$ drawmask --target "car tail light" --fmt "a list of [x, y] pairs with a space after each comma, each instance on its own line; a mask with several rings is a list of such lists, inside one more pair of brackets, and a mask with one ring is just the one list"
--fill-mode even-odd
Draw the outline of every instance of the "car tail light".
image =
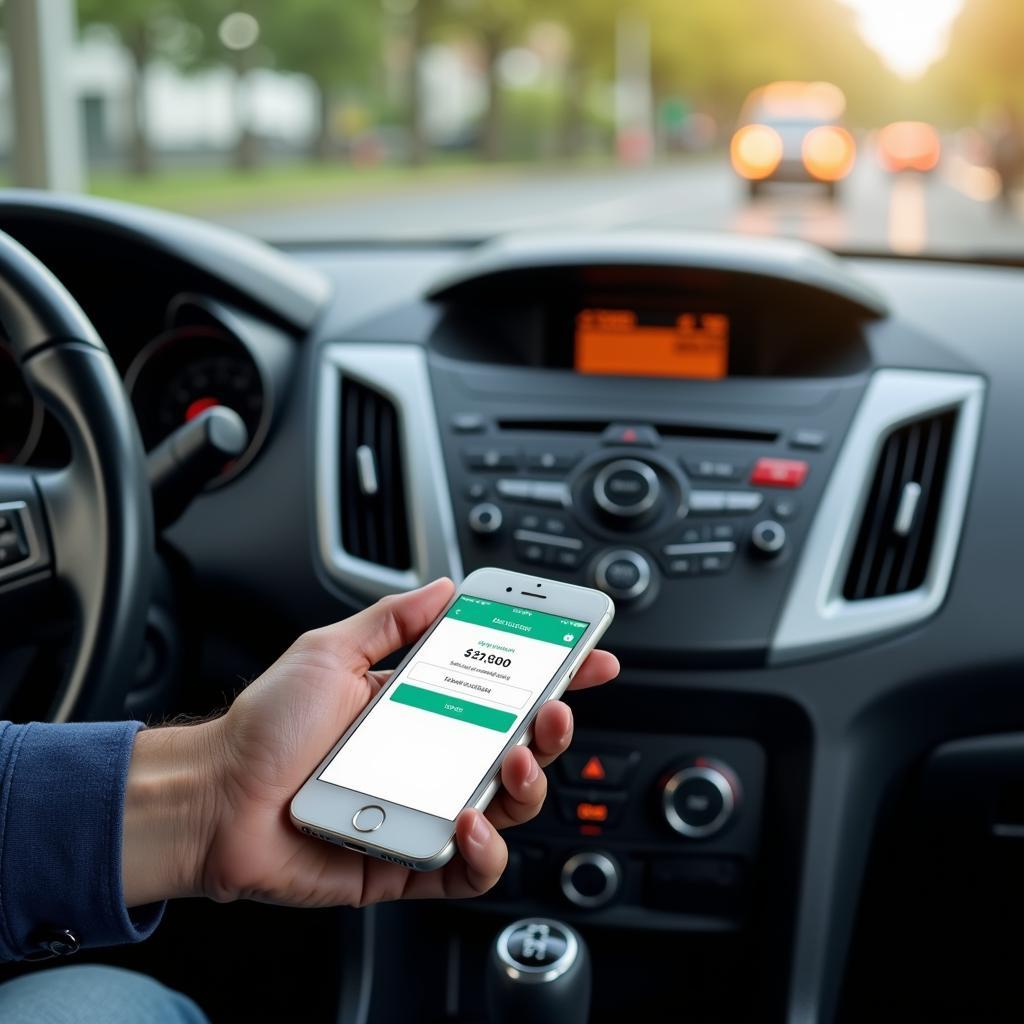
[[850, 133], [843, 128], [835, 125], [827, 125], [817, 127], [808, 132], [803, 141], [801, 150], [803, 162], [809, 174], [816, 179], [828, 182], [840, 180], [849, 174], [853, 166], [856, 153], [855, 143]]
[[761, 180], [771, 175], [779, 165], [783, 154], [783, 143], [779, 134], [769, 126], [758, 124], [750, 124], [739, 129], [733, 136], [730, 146], [730, 153], [733, 167], [740, 176], [752, 180]]
[[879, 133], [878, 142], [879, 157], [884, 167], [890, 171], [913, 170], [924, 172], [932, 171], [939, 162], [941, 151], [940, 137], [934, 127], [924, 122], [895, 122], [883, 128]]

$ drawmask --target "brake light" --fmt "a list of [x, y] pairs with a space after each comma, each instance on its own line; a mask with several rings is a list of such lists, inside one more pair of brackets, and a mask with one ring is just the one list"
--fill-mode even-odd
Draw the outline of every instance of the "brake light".
[[883, 128], [878, 135], [879, 155], [884, 167], [890, 171], [913, 170], [928, 172], [937, 167], [941, 152], [941, 143], [937, 131], [929, 124], [922, 122], [895, 122]]
[[856, 153], [856, 147], [853, 138], [847, 130], [835, 125], [826, 125], [813, 128], [804, 138], [801, 149], [801, 154], [805, 167], [811, 176], [822, 181], [837, 181], [847, 176], [853, 167]]
[[780, 135], [769, 126], [758, 124], [750, 124], [739, 129], [733, 136], [730, 146], [731, 161], [736, 172], [745, 179], [758, 180], [766, 178], [778, 167], [783, 155], [783, 144]]

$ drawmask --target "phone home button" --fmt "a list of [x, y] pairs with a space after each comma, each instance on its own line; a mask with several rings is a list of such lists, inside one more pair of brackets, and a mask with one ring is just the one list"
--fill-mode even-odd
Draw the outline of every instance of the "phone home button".
[[385, 812], [379, 805], [369, 805], [358, 810], [353, 817], [352, 824], [355, 829], [360, 832], [372, 832], [378, 829], [383, 823], [385, 819]]

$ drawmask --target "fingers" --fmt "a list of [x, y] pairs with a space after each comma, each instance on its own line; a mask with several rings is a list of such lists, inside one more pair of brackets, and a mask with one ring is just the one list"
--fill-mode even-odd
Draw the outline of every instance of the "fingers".
[[415, 641], [441, 612], [452, 596], [454, 586], [450, 579], [442, 578], [416, 590], [385, 598], [357, 614], [323, 629], [323, 635], [352, 665], [353, 669], [361, 672], [394, 651]]
[[524, 747], [515, 747], [506, 757], [501, 770], [502, 787], [498, 792], [486, 811], [486, 816], [495, 828], [502, 829], [525, 823], [535, 817], [539, 813], [547, 793], [547, 780], [533, 753]]
[[440, 870], [426, 873], [410, 872], [403, 893], [404, 898], [464, 898], [480, 895], [494, 886], [505, 869], [508, 858], [507, 847], [494, 827], [480, 812], [466, 808], [457, 819], [455, 836], [459, 854]]
[[595, 649], [587, 658], [581, 666], [570, 684], [569, 689], [584, 689], [605, 683], [617, 677], [620, 668], [618, 660], [614, 655], [607, 651], [600, 649]]

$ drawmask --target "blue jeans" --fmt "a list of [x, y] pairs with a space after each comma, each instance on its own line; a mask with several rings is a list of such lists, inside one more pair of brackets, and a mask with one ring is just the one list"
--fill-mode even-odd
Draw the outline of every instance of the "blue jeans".
[[207, 1017], [191, 999], [164, 986], [146, 975], [110, 966], [83, 964], [56, 967], [22, 976], [0, 985], [0, 1020], [5, 1024], [209, 1024]]

